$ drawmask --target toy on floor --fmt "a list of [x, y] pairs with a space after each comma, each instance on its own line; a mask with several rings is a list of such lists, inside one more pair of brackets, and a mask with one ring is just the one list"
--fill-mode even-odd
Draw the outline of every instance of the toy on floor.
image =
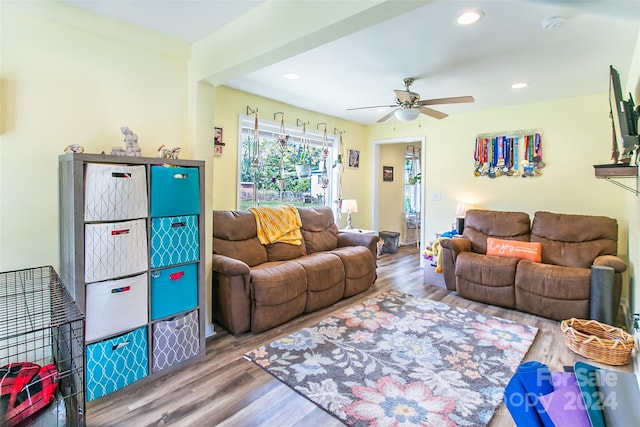
[[435, 271], [437, 273], [442, 273], [442, 253], [440, 243], [443, 240], [448, 239], [451, 237], [440, 236], [432, 243], [430, 248], [426, 248], [423, 253], [423, 257], [424, 255], [426, 259], [436, 260], [436, 264]]

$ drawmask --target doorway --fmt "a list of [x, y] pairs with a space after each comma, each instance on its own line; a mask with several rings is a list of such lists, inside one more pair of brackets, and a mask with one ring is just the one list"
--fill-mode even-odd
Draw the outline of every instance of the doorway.
[[[396, 139], [373, 140], [373, 162], [374, 166], [373, 183], [373, 227], [379, 231], [391, 231], [400, 233], [400, 242], [408, 242], [407, 238], [410, 231], [414, 233], [412, 244], [418, 244], [421, 255], [424, 245], [424, 238], [423, 234], [425, 219], [421, 214], [424, 210], [424, 184], [421, 179], [424, 175], [425, 155], [425, 136]], [[407, 171], [407, 147], [413, 147], [412, 157], [418, 156], [412, 170]], [[419, 174], [420, 178], [420, 187], [409, 188], [405, 180], [409, 174], [414, 177]], [[413, 199], [413, 205], [407, 209], [405, 194], [410, 190], [419, 191]], [[407, 218], [406, 213], [412, 214], [413, 220], [411, 226], [415, 229], [407, 229]]]

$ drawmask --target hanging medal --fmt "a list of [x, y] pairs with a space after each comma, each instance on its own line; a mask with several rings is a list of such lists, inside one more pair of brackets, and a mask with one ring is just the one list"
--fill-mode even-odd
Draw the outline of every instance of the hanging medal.
[[480, 159], [482, 155], [481, 152], [482, 147], [481, 146], [482, 144], [481, 139], [476, 137], [476, 145], [475, 149], [473, 153], [473, 158], [474, 162], [473, 169], [473, 174], [476, 176], [480, 176], [481, 170], [482, 170], [482, 166], [480, 164]]

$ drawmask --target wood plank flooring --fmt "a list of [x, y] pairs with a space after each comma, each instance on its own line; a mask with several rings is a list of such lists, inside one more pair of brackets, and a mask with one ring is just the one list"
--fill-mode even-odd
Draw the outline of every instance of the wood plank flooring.
[[[257, 335], [246, 333], [235, 337], [216, 325], [217, 334], [207, 340], [207, 354], [197, 362], [182, 370], [171, 373], [155, 380], [133, 385], [125, 389], [87, 404], [86, 420], [87, 426], [227, 426], [231, 427], [250, 426], [284, 427], [291, 426], [342, 426], [341, 422], [289, 388], [254, 364], [242, 359], [244, 353], [277, 338], [313, 324], [337, 311], [364, 300], [375, 294], [392, 289], [528, 324], [539, 328], [539, 333], [525, 360], [536, 360], [546, 363], [553, 372], [582, 359], [565, 346], [558, 322], [536, 316], [466, 300], [443, 288], [423, 283], [423, 271], [419, 266], [419, 253], [414, 245], [400, 247], [397, 254], [383, 254], [378, 261], [378, 279], [372, 288], [366, 292], [319, 311], [305, 315], [286, 324]], [[491, 423], [492, 427], [514, 426], [507, 409], [501, 404]], [[631, 364], [617, 369], [632, 371]]]

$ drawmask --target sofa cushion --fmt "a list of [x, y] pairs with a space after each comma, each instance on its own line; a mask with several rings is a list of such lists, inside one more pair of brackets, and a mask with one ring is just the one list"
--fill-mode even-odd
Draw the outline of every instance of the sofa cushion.
[[516, 258], [488, 256], [471, 252], [463, 252], [458, 255], [455, 266], [456, 284], [456, 290], [459, 295], [466, 298], [482, 302], [511, 308], [515, 307], [515, 291], [514, 286], [515, 282], [516, 268], [520, 260]]
[[218, 254], [237, 259], [245, 263], [251, 267], [267, 262], [267, 253], [265, 247], [258, 241], [257, 237], [242, 241], [228, 241], [223, 239], [213, 238], [213, 250], [214, 254]]
[[466, 212], [463, 236], [468, 238], [471, 243], [471, 251], [477, 253], [486, 254], [487, 248], [487, 238], [491, 237], [496, 238], [520, 241], [530, 241], [530, 219], [528, 214], [521, 212], [493, 211], [487, 210], [470, 210]]
[[259, 242], [256, 236], [256, 224], [254, 216], [250, 212], [240, 211], [230, 211], [223, 210], [219, 211], [213, 211], [213, 253], [226, 256], [240, 260], [252, 267], [268, 261], [266, 247]]
[[325, 206], [321, 207], [308, 207], [298, 208], [302, 224], [301, 229], [306, 248], [307, 254], [331, 250], [335, 249], [338, 245], [338, 229], [334, 222], [333, 211], [328, 207]]
[[553, 264], [562, 266], [588, 268], [596, 257], [602, 255], [617, 255], [617, 221], [611, 218], [600, 216], [561, 214], [540, 211], [535, 213], [531, 231], [531, 241], [542, 243], [542, 262], [546, 264]]
[[351, 246], [333, 249], [331, 253], [336, 254], [342, 261], [345, 273], [345, 287], [343, 297], [348, 297], [364, 291], [370, 288], [374, 281], [376, 273], [375, 268], [375, 261], [370, 250], [363, 246]]
[[341, 260], [337, 255], [330, 253], [316, 253], [298, 258], [293, 261], [299, 264], [305, 269], [307, 278], [307, 299], [305, 312], [311, 312], [328, 306], [338, 301], [343, 297], [345, 284], [345, 271]]
[[279, 242], [266, 245], [266, 249], [267, 253], [268, 261], [281, 261], [290, 260], [301, 257], [306, 255], [306, 246], [303, 240], [301, 245], [294, 245], [286, 243]]
[[535, 262], [541, 262], [541, 244], [538, 242], [525, 242], [492, 238], [487, 238], [487, 255], [510, 257], [529, 260]]
[[516, 308], [519, 310], [540, 315], [551, 319], [562, 320], [573, 317], [580, 318], [589, 318], [589, 309], [591, 278], [591, 270], [587, 268], [577, 268], [538, 263], [523, 260], [518, 263], [516, 274]]
[[305, 269], [299, 264], [292, 261], [284, 262], [266, 262], [251, 269], [252, 307], [252, 315], [251, 328], [254, 333], [262, 331], [283, 323], [296, 317], [303, 313], [306, 303], [307, 279]]

